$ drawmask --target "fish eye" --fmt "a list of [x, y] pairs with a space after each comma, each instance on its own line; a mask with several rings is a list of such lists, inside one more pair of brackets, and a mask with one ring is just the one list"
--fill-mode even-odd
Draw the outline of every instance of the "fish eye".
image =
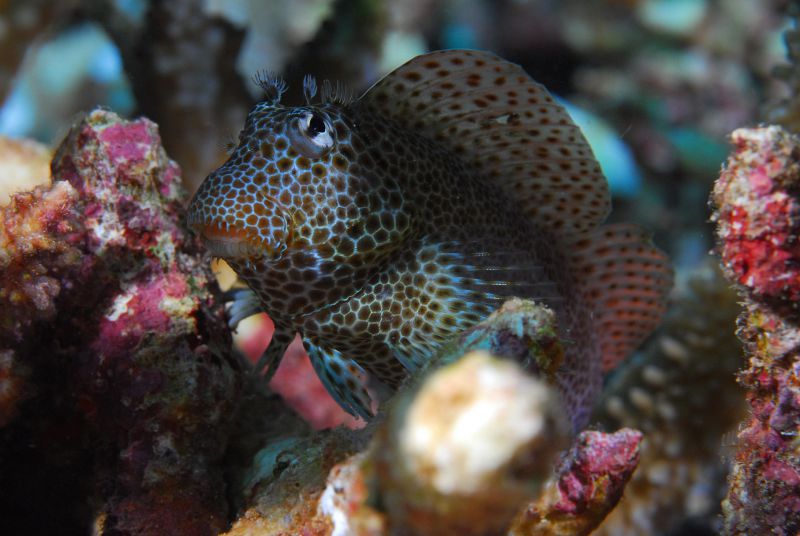
[[315, 136], [322, 133], [326, 131], [326, 125], [324, 119], [318, 114], [312, 112], [308, 125], [307, 132], [311, 135]]
[[316, 159], [321, 157], [328, 153], [334, 144], [333, 129], [330, 123], [324, 115], [315, 111], [305, 111], [293, 121], [289, 133], [289, 137], [293, 147], [302, 155], [307, 157]]

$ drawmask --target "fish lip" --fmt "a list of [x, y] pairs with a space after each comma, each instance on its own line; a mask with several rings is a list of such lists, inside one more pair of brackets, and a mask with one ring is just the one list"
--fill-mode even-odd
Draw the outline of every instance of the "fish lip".
[[200, 238], [204, 245], [214, 257], [226, 259], [243, 259], [252, 260], [264, 258], [274, 260], [280, 257], [285, 249], [285, 245], [266, 240], [253, 231], [237, 225], [228, 223], [218, 218], [195, 218], [188, 224]]

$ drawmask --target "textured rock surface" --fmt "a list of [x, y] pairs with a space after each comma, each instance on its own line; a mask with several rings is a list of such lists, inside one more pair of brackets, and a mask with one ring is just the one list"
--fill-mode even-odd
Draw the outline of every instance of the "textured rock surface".
[[581, 432], [560, 463], [555, 475], [540, 495], [515, 521], [510, 530], [510, 536], [583, 536], [591, 533], [613, 509], [621, 498], [626, 485], [638, 463], [642, 434], [636, 430], [623, 429], [612, 434], [590, 431]]
[[739, 373], [739, 381], [746, 389], [752, 417], [741, 428], [728, 497], [724, 503], [725, 529], [728, 534], [796, 534], [800, 529], [800, 447], [797, 441], [800, 425], [800, 333], [798, 326], [800, 286], [800, 140], [777, 126], [754, 129], [739, 129], [732, 134], [734, 149], [715, 186], [712, 197], [720, 254], [726, 275], [738, 284], [745, 308], [740, 316], [738, 334], [744, 344], [748, 359], [747, 368]]
[[[127, 122], [108, 112], [97, 111], [78, 123], [58, 150], [53, 163], [53, 185], [16, 195], [0, 215], [0, 351], [2, 372], [24, 370], [29, 384], [28, 399], [17, 408], [18, 417], [10, 421], [4, 396], [0, 398], [7, 426], [0, 431], [0, 476], [7, 490], [21, 486], [29, 493], [4, 501], [2, 517], [32, 533], [59, 530], [68, 534], [95, 515], [99, 534], [214, 534], [226, 527], [228, 510], [220, 465], [240, 382], [238, 364], [216, 350], [230, 344], [219, 309], [212, 309], [211, 274], [193, 239], [185, 233], [181, 223], [183, 196], [178, 167], [164, 155], [155, 125], [146, 120]], [[53, 516], [36, 515], [42, 504], [54, 505]], [[91, 510], [86, 496], [95, 497]]]

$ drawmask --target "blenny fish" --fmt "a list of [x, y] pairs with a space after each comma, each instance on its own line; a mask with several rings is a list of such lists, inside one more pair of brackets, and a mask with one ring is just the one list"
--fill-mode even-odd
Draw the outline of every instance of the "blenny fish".
[[389, 386], [397, 386], [409, 373], [422, 368], [448, 339], [489, 315], [511, 296], [533, 299], [550, 306], [557, 314], [561, 338], [567, 346], [557, 385], [576, 428], [584, 425], [604, 373], [626, 357], [659, 322], [672, 277], [668, 261], [641, 229], [628, 224], [601, 225], [611, 207], [607, 182], [584, 137], [562, 106], [518, 66], [482, 50], [445, 50], [416, 57], [378, 81], [357, 100], [328, 83], [316, 104], [317, 83], [309, 76], [304, 80], [305, 106], [283, 106], [280, 101], [286, 86], [278, 79], [261, 80], [267, 96], [252, 108], [229, 160], [206, 178], [190, 203], [188, 220], [214, 255], [225, 259], [249, 288], [234, 293], [230, 324], [263, 310], [274, 320], [275, 333], [257, 368], [274, 370], [288, 345], [299, 332], [313, 366], [332, 396], [350, 413], [368, 419], [372, 402], [363, 384], [368, 373]]

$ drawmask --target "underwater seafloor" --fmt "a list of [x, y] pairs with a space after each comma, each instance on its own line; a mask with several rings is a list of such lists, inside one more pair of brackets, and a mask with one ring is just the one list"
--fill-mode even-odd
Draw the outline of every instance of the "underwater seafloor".
[[[251, 0], [10, 0], [0, 3], [0, 338], [0, 535], [348, 535], [418, 534], [605, 535], [800, 535], [800, 129], [798, 3], [786, 0], [440, 0], [298, 0], [277, 3]], [[610, 184], [614, 207], [609, 220], [636, 222], [653, 233], [654, 241], [673, 260], [675, 284], [662, 325], [634, 355], [609, 374], [587, 429], [571, 435], [546, 379], [523, 371], [518, 356], [544, 370], [561, 351], [548, 309], [516, 299], [461, 336], [446, 351], [463, 357], [411, 380], [376, 419], [366, 425], [343, 412], [327, 394], [298, 343], [291, 346], [268, 388], [249, 373], [250, 362], [264, 349], [273, 327], [263, 315], [248, 319], [232, 338], [221, 299], [235, 275], [212, 259], [185, 225], [185, 204], [206, 175], [220, 164], [259, 93], [250, 76], [262, 68], [282, 74], [296, 103], [307, 72], [361, 89], [416, 54], [440, 48], [485, 48], [521, 65], [563, 101], [590, 141]], [[456, 424], [477, 413], [486, 419], [467, 435]], [[426, 448], [407, 447], [423, 436]]]

